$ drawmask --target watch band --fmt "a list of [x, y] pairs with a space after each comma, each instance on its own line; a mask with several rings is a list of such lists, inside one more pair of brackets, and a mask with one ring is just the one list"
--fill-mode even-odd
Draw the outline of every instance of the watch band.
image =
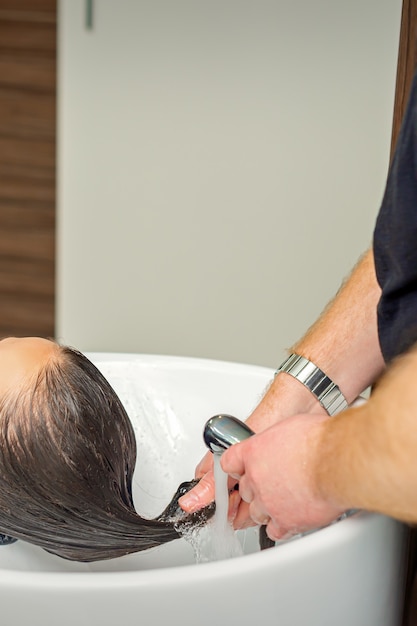
[[332, 416], [348, 407], [348, 403], [337, 385], [320, 369], [313, 363], [307, 359], [296, 354], [291, 354], [279, 367], [276, 372], [276, 375], [281, 372], [286, 372], [298, 380], [310, 390], [330, 416]]

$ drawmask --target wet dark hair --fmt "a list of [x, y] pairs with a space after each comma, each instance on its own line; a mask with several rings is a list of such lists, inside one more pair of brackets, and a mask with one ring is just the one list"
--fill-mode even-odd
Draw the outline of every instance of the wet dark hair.
[[202, 525], [213, 514], [214, 506], [207, 507], [201, 513], [187, 516], [177, 505], [178, 497], [192, 486], [192, 482], [180, 486], [171, 503], [156, 519], [145, 519], [136, 512], [132, 498], [132, 478], [136, 460], [136, 442], [131, 422], [118, 396], [103, 375], [82, 353], [67, 347], [58, 347], [58, 352], [40, 371], [35, 382], [17, 393], [12, 392], [0, 402], [0, 533], [27, 541], [63, 558], [79, 561], [92, 561], [112, 558], [147, 549], [169, 542], [181, 536], [181, 528]]

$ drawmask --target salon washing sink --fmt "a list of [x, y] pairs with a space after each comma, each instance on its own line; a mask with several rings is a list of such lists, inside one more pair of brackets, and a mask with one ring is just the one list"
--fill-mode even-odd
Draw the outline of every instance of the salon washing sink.
[[[398, 626], [402, 609], [408, 535], [407, 527], [384, 516], [359, 512], [326, 528], [267, 550], [259, 552], [256, 529], [238, 533], [245, 555], [235, 558], [206, 563], [204, 553], [196, 564], [196, 548], [183, 538], [150, 551], [112, 560], [88, 564], [66, 561], [21, 541], [0, 548], [0, 606], [2, 626], [114, 626], [118, 624], [168, 624], [172, 626], [211, 626], [215, 624], [252, 625], [260, 620], [283, 626]], [[245, 420], [274, 372], [268, 368], [198, 359], [143, 355], [94, 353], [89, 356], [109, 379], [124, 402], [133, 424], [137, 440], [138, 456], [133, 488], [136, 508], [141, 515], [153, 517], [164, 509], [180, 482], [191, 479], [197, 462], [206, 451], [202, 436], [203, 423], [212, 415], [226, 412]]]

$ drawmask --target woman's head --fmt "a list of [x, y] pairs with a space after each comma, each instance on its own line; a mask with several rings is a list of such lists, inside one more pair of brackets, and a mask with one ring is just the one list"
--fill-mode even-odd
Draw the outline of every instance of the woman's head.
[[38, 337], [25, 337], [21, 338], [10, 337], [0, 340], [0, 398], [7, 394], [19, 393], [22, 388], [29, 387], [31, 383], [37, 376], [40, 371], [47, 366], [49, 362], [57, 358], [60, 352], [60, 347], [53, 341]]
[[0, 532], [29, 541], [65, 558], [86, 561], [110, 558], [159, 545], [179, 536], [172, 523], [160, 520], [146, 520], [138, 515], [133, 506], [131, 484], [136, 458], [135, 438], [130, 421], [117, 395], [96, 367], [78, 351], [41, 338], [9, 338], [0, 342]]

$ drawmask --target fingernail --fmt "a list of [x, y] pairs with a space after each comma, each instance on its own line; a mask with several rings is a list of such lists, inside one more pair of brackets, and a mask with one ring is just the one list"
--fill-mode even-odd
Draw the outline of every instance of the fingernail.
[[234, 521], [237, 514], [240, 502], [240, 496], [238, 492], [233, 490], [230, 495], [229, 500], [228, 521], [233, 524]]
[[190, 513], [193, 512], [199, 508], [200, 498], [195, 494], [190, 492], [178, 499], [178, 503], [183, 510]]

